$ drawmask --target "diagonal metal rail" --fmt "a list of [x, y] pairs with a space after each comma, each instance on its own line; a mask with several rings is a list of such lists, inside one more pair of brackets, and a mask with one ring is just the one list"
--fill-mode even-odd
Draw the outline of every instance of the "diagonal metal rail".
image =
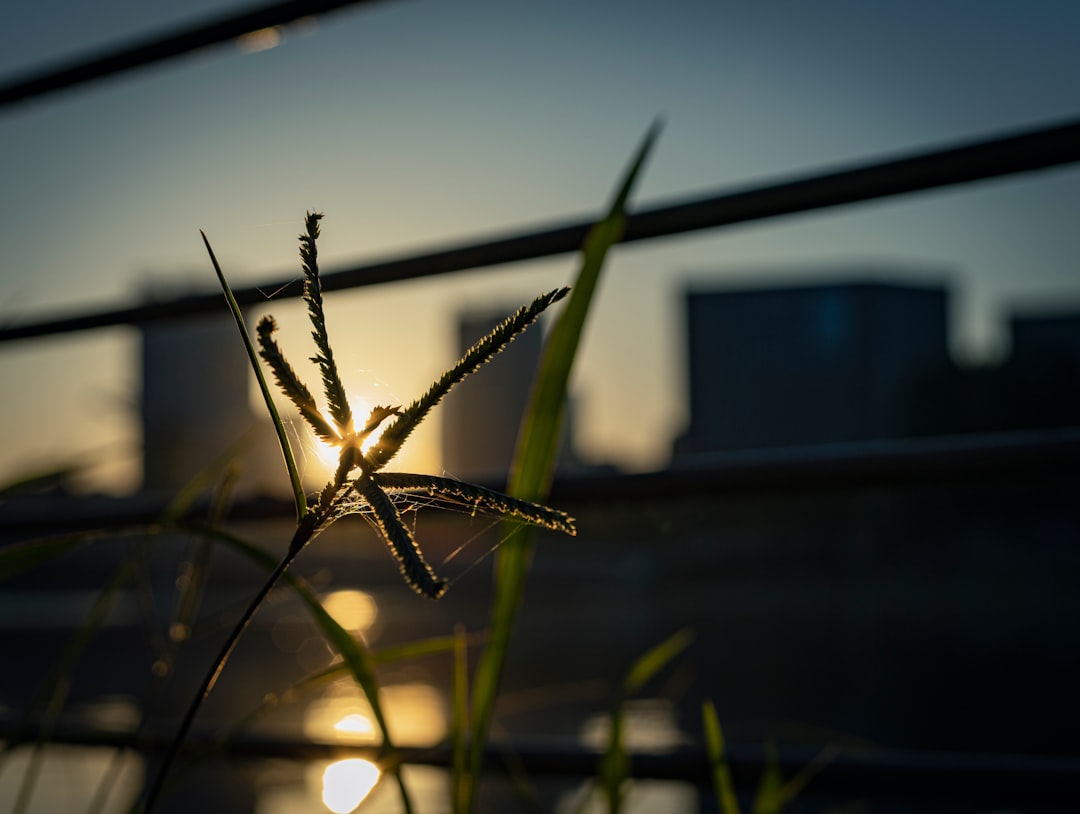
[[[842, 800], [868, 800], [910, 803], [931, 801], [964, 809], [1013, 807], [1031, 812], [1073, 810], [1080, 773], [1080, 759], [1074, 756], [926, 751], [873, 748], [785, 746], [772, 758], [783, 776], [792, 777], [808, 767], [813, 774], [804, 795]], [[212, 735], [198, 736], [184, 748], [193, 757], [213, 755], [233, 760], [333, 760], [356, 756], [377, 762], [382, 757], [377, 747], [282, 739], [246, 733], [223, 744]], [[514, 764], [506, 760], [507, 749], [485, 749], [484, 771], [510, 773], [524, 769], [528, 777], [595, 777], [600, 754], [571, 744], [514, 743]], [[706, 790], [713, 782], [707, 757], [699, 748], [685, 747], [666, 753], [637, 752], [630, 757], [630, 773], [633, 778], [688, 782]], [[49, 733], [49, 743], [137, 750], [143, 754], [163, 751], [169, 743], [169, 736], [136, 738], [129, 734], [61, 726]], [[755, 744], [730, 744], [724, 751], [736, 788], [750, 792], [757, 787], [769, 761], [765, 749]], [[431, 747], [402, 747], [396, 752], [404, 764], [449, 768], [452, 760], [451, 749], [443, 745]], [[33, 743], [39, 733], [0, 725], [0, 736], [14, 742]]]
[[[1052, 168], [1080, 161], [1080, 119], [1037, 129], [810, 174], [767, 185], [709, 194], [646, 209], [630, 216], [622, 242], [646, 240], [959, 184]], [[554, 256], [577, 251], [595, 218], [590, 217], [567, 223], [545, 226], [513, 236], [484, 237], [466, 243], [421, 254], [365, 264], [322, 274], [323, 290], [330, 291], [499, 265]], [[140, 304], [87, 313], [51, 316], [24, 324], [0, 327], [0, 342], [120, 325], [136, 325], [221, 311], [221, 293], [207, 293], [164, 302]], [[277, 291], [275, 298], [300, 296], [301, 285], [294, 275], [233, 291], [240, 305], [255, 305], [266, 302], [265, 290]]]
[[351, 5], [370, 4], [376, 0], [285, 0], [279, 2], [220, 17], [150, 39], [78, 58], [70, 62], [31, 73], [0, 85], [0, 109], [62, 90], [177, 57], [199, 50], [229, 42], [244, 35], [267, 28], [286, 25], [302, 18], [315, 16]]
[[[686, 459], [663, 471], [632, 474], [589, 474], [557, 473], [550, 497], [554, 504], [576, 513], [584, 507], [620, 501], [673, 500], [764, 495], [820, 494], [875, 489], [898, 489], [947, 486], [960, 483], [972, 486], [1003, 483], [1050, 484], [1069, 488], [1080, 476], [1080, 426], [928, 438], [893, 439], [703, 455]], [[122, 498], [86, 498], [65, 504], [63, 512], [51, 510], [52, 498], [12, 491], [0, 505], [0, 527], [9, 538], [79, 530], [153, 524], [163, 516], [172, 495], [142, 493]], [[263, 498], [235, 503], [229, 516], [236, 521], [292, 518], [296, 509], [291, 500]], [[191, 516], [199, 516], [209, 505], [198, 504]]]

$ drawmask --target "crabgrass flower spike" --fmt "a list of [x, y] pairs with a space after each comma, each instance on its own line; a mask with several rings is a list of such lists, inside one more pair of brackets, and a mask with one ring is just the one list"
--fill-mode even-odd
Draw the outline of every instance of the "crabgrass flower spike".
[[336, 444], [341, 443], [341, 438], [326, 420], [316, 404], [310, 392], [297, 375], [284, 356], [272, 335], [277, 329], [275, 320], [269, 316], [264, 316], [257, 325], [257, 337], [260, 348], [259, 354], [272, 370], [276, 382], [282, 391], [291, 401], [316, 434], [326, 442]]
[[547, 307], [569, 294], [569, 288], [561, 288], [539, 296], [530, 304], [521, 308], [469, 349], [456, 364], [444, 373], [421, 398], [408, 406], [394, 423], [390, 425], [366, 455], [368, 466], [373, 470], [379, 469], [395, 455], [411, 432], [456, 384], [502, 351], [508, 343], [532, 324]]
[[[378, 471], [394, 457], [410, 433], [456, 384], [500, 352], [513, 339], [531, 325], [548, 306], [564, 297], [570, 289], [557, 289], [536, 298], [530, 305], [523, 307], [467, 351], [463, 357], [433, 384], [423, 396], [404, 410], [384, 405], [373, 408], [361, 429], [357, 430], [331, 351], [322, 300], [316, 249], [321, 213], [307, 213], [306, 232], [300, 236], [302, 262], [305, 278], [304, 295], [318, 353], [310, 360], [319, 367], [332, 421], [323, 415], [313, 397], [284, 356], [273, 337], [276, 326], [271, 316], [262, 318], [257, 329], [261, 357], [269, 365], [279, 386], [319, 437], [340, 449], [335, 474], [319, 494], [315, 510], [305, 516], [295, 538], [298, 550], [319, 531], [345, 515], [363, 513], [373, 519], [407, 583], [419, 593], [436, 600], [445, 593], [448, 583], [437, 576], [426, 560], [389, 492], [400, 494], [406, 502], [411, 496], [425, 495], [472, 507], [473, 511], [516, 517], [524, 522], [575, 535], [573, 520], [561, 512], [514, 498], [475, 485], [440, 477]], [[394, 418], [368, 453], [361, 452], [361, 444], [389, 419]]]
[[317, 258], [317, 240], [320, 234], [319, 220], [323, 217], [321, 213], [308, 212], [305, 220], [306, 232], [299, 237], [302, 266], [305, 278], [303, 299], [308, 303], [308, 313], [313, 327], [312, 335], [319, 353], [310, 358], [320, 369], [329, 411], [342, 437], [348, 437], [353, 431], [352, 416], [345, 390], [340, 380], [329, 342], [323, 305]]
[[415, 539], [408, 529], [390, 498], [369, 476], [362, 476], [352, 485], [370, 507], [378, 526], [392, 553], [406, 582], [418, 592], [432, 599], [439, 599], [445, 592], [449, 583], [437, 576], [425, 560]]
[[573, 518], [561, 511], [515, 498], [478, 485], [443, 477], [394, 472], [381, 472], [372, 476], [376, 483], [386, 492], [404, 492], [424, 494], [435, 497], [455, 498], [472, 506], [474, 510], [490, 514], [514, 517], [533, 525], [576, 536], [576, 528]]

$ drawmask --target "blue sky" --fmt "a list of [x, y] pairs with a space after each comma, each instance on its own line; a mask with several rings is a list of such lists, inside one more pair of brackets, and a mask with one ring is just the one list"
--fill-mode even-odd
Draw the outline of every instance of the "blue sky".
[[[197, 232], [205, 228], [235, 284], [296, 275], [295, 238], [306, 208], [325, 211], [322, 257], [326, 269], [599, 211], [628, 155], [656, 115], [667, 123], [635, 199], [643, 204], [1078, 116], [1080, 5], [1073, 2], [656, 2], [389, 1], [325, 16], [316, 25], [287, 31], [281, 46], [257, 53], [221, 48], [0, 111], [1, 320], [10, 321], [134, 300], [153, 286], [207, 289], [213, 284]], [[612, 257], [576, 376], [580, 441], [585, 453], [639, 469], [663, 465], [672, 438], [685, 424], [681, 296], [686, 287], [758, 280], [763, 283], [865, 273], [952, 286], [956, 352], [975, 359], [1002, 349], [1001, 319], [1014, 307], [1080, 304], [1080, 239], [1074, 221], [1080, 199], [1080, 170], [1069, 168], [618, 249]], [[0, 347], [4, 449], [0, 478], [91, 451], [100, 462], [90, 485], [118, 489], [133, 483], [138, 437], [130, 420], [137, 397], [135, 334], [121, 329]], [[468, 304], [514, 305], [572, 277], [575, 262], [570, 257], [334, 295], [327, 306], [346, 377], [360, 391], [376, 386], [408, 400], [452, 359], [453, 313]], [[25, 5], [0, 33], [0, 78], [226, 8], [230, 4], [56, 0]], [[271, 306], [298, 351], [306, 353], [306, 334], [295, 302]], [[434, 424], [410, 442], [416, 466], [434, 466], [439, 429]]]

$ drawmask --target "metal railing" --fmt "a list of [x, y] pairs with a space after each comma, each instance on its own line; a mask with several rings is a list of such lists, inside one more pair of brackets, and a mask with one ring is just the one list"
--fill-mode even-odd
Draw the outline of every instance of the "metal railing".
[[[811, 766], [813, 780], [802, 796], [817, 798], [908, 803], [932, 799], [937, 804], [959, 804], [963, 810], [1012, 807], [1022, 810], [1061, 810], [1062, 801], [1073, 799], [1080, 770], [1080, 758], [1042, 757], [860, 748], [786, 748], [775, 754], [775, 765], [785, 777], [792, 777]], [[382, 757], [376, 747], [314, 741], [277, 740], [266, 736], [239, 736], [220, 744], [212, 732], [190, 738], [185, 752], [196, 759], [206, 749], [198, 744], [216, 744], [213, 753], [233, 760], [286, 759], [296, 761], [338, 760], [355, 757], [377, 761]], [[524, 772], [531, 778], [595, 776], [602, 753], [593, 750], [517, 743], [484, 751], [484, 771], [508, 774]], [[686, 782], [706, 789], [712, 783], [711, 770], [703, 752], [682, 748], [663, 752], [637, 752], [631, 756], [634, 778]], [[148, 755], [163, 752], [171, 743], [170, 735], [133, 737], [127, 734], [61, 727], [51, 733], [50, 740], [59, 744], [135, 750]], [[724, 752], [737, 788], [754, 788], [769, 762], [763, 748], [729, 745]], [[450, 766], [452, 756], [448, 746], [397, 748], [396, 757], [404, 763], [440, 767]], [[0, 728], [0, 737], [11, 743], [33, 743], [33, 734]], [[507, 761], [512, 748], [513, 762]]]
[[[602, 472], [582, 475], [559, 471], [550, 494], [552, 502], [569, 510], [617, 501], [692, 499], [718, 495], [729, 497], [774, 494], [798, 494], [965, 483], [971, 485], [1021, 480], [1032, 483], [1073, 479], [1080, 470], [1080, 428], [1059, 428], [920, 439], [897, 439], [689, 456], [663, 471], [630, 474]], [[140, 494], [122, 498], [101, 497], [85, 499], [61, 512], [42, 512], [42, 497], [7, 498], [0, 516], [6, 534], [16, 536], [109, 526], [156, 523], [167, 509], [169, 496]], [[236, 502], [230, 510], [230, 518], [240, 521], [293, 518], [296, 509], [291, 499], [263, 497]], [[502, 489], [503, 483], [487, 483], [491, 488]], [[209, 508], [199, 502], [194, 510]]]
[[181, 56], [196, 51], [223, 44], [260, 30], [282, 26], [352, 5], [368, 5], [376, 0], [284, 0], [235, 14], [222, 16], [172, 32], [75, 59], [68, 63], [36, 71], [0, 84], [0, 109], [86, 83]]
[[[646, 208], [630, 215], [621, 243], [641, 241], [842, 205], [1056, 167], [1080, 161], [1080, 119], [1064, 123], [918, 153], [888, 157], [879, 161], [816, 173], [771, 184], [683, 199], [673, 203]], [[538, 259], [577, 251], [595, 218], [586, 218], [559, 225], [542, 225], [512, 236], [485, 236], [450, 247], [324, 273], [321, 278], [326, 292]], [[21, 325], [0, 327], [0, 342], [120, 325], [135, 325], [222, 310], [220, 292], [159, 302], [117, 307], [88, 313], [51, 316]], [[264, 304], [267, 290], [275, 291], [275, 298], [298, 297], [302, 288], [294, 274], [233, 291], [240, 305]]]

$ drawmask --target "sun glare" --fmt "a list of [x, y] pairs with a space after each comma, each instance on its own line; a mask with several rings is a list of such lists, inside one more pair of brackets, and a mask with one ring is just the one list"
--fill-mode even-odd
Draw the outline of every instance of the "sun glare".
[[[323, 440], [309, 430], [312, 448], [315, 456], [328, 475], [332, 475], [337, 468], [340, 452], [340, 448]], [[355, 422], [362, 426], [370, 414], [373, 406], [368, 400], [350, 393], [348, 396]], [[361, 444], [361, 451], [366, 452], [377, 442], [380, 432], [379, 428]], [[328, 418], [328, 423], [333, 424], [332, 420]]]

